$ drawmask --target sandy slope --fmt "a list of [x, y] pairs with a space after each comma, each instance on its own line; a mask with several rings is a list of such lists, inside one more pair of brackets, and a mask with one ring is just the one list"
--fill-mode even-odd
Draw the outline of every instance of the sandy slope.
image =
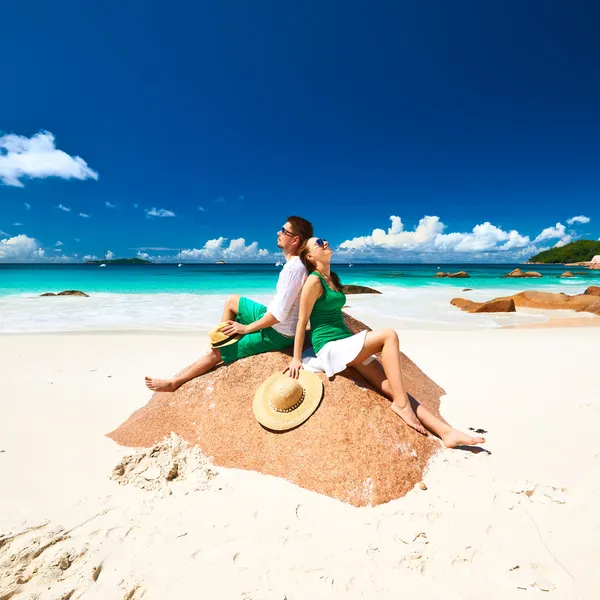
[[144, 374], [167, 375], [185, 365], [206, 344], [204, 339], [182, 334], [0, 335], [2, 381], [0, 443], [0, 598], [20, 580], [16, 598], [107, 598], [238, 598], [242, 599], [393, 598], [416, 592], [421, 598], [510, 599], [546, 592], [551, 598], [596, 598], [600, 582], [596, 561], [600, 522], [597, 509], [600, 489], [600, 386], [596, 373], [599, 351], [597, 328], [456, 332], [402, 331], [403, 350], [449, 393], [442, 403], [442, 414], [457, 426], [487, 429], [487, 452], [442, 451], [430, 464], [426, 491], [414, 490], [407, 497], [376, 508], [357, 509], [257, 473], [216, 469], [214, 478], [201, 461], [184, 480], [145, 490], [109, 479], [113, 468], [129, 452], [102, 436], [150, 397], [142, 382]]

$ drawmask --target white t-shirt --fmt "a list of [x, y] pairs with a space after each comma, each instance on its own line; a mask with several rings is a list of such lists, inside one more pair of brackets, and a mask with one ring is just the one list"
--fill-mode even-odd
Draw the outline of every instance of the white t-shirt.
[[287, 261], [282, 270], [278, 279], [275, 296], [271, 302], [267, 307], [267, 312], [273, 315], [280, 322], [272, 327], [281, 334], [290, 337], [295, 337], [296, 328], [299, 315], [300, 303], [300, 298], [302, 287], [307, 277], [307, 272], [299, 257], [295, 256]]

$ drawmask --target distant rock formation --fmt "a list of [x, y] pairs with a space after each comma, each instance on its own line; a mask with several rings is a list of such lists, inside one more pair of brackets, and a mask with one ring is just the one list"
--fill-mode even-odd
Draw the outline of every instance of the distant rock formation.
[[40, 295], [40, 297], [51, 296], [76, 296], [89, 297], [89, 295], [81, 291], [77, 290], [68, 290], [60, 292], [58, 294], [49, 292], [50, 293], [45, 293]]
[[513, 298], [508, 298], [500, 298], [485, 302], [475, 302], [465, 299], [457, 298], [451, 299], [451, 304], [467, 312], [474, 313], [485, 313], [508, 312], [517, 312]]
[[550, 310], [559, 309], [566, 309], [578, 312], [589, 312], [600, 316], [600, 287], [590, 286], [581, 294], [571, 296], [563, 293], [558, 293], [527, 291], [510, 296], [498, 298], [486, 303], [477, 303], [463, 298], [454, 298], [450, 303], [467, 312], [493, 312], [488, 310], [480, 310], [485, 305], [491, 305], [498, 302], [497, 306], [503, 306], [505, 302], [513, 301], [515, 307], [537, 308]]
[[465, 271], [461, 271], [453, 273], [445, 272], [441, 272], [441, 271], [437, 273], [436, 273], [435, 277], [459, 278], [468, 278], [471, 276]]
[[567, 271], [558, 276], [560, 278], [572, 278], [576, 276], [572, 273], [568, 271]]
[[512, 271], [503, 277], [521, 278], [525, 278], [544, 277], [541, 273], [533, 271], [523, 272], [521, 269], [517, 268]]
[[[291, 359], [288, 353], [272, 352], [243, 359], [229, 365], [222, 366], [186, 384], [173, 394], [155, 393], [148, 403], [108, 436], [120, 444], [127, 446], [150, 447], [173, 432], [195, 445], [218, 466], [252, 470], [286, 479], [300, 486], [357, 506], [377, 505], [402, 496], [420, 482], [429, 458], [440, 448], [440, 442], [432, 437], [424, 437], [408, 427], [391, 410], [389, 401], [377, 393], [353, 370], [349, 369], [329, 381], [323, 374], [324, 397], [317, 411], [297, 429], [275, 434], [265, 429], [255, 420], [252, 409], [253, 395], [261, 383], [274, 372], [283, 371]], [[445, 391], [427, 377], [410, 359], [403, 355], [403, 372], [408, 392], [438, 416], [439, 398]], [[367, 327], [346, 315], [346, 322], [353, 332]]]
[[342, 285], [342, 289], [343, 293], [347, 295], [360, 294], [381, 294], [381, 292], [375, 289], [366, 286], [352, 285]]

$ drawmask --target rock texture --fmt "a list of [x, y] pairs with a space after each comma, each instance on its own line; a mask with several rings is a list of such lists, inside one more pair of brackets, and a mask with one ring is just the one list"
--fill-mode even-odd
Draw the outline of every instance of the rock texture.
[[453, 273], [445, 272], [441, 272], [441, 271], [437, 273], [436, 273], [435, 277], [459, 278], [468, 278], [471, 276], [465, 271], [461, 271]]
[[59, 292], [58, 294], [52, 293], [45, 293], [40, 295], [40, 297], [49, 296], [76, 296], [89, 297], [89, 295], [81, 291], [77, 290], [67, 290], [65, 291]]
[[544, 277], [540, 272], [531, 271], [523, 272], [521, 269], [517, 268], [512, 271], [503, 277], [523, 278]]
[[560, 278], [572, 278], [576, 276], [572, 273], [568, 271], [567, 271], [558, 276]]
[[470, 300], [458, 298], [453, 299], [450, 303], [467, 312], [476, 313], [512, 312], [517, 312], [513, 298], [507, 297], [509, 298], [500, 298], [485, 302], [475, 302]]
[[451, 299], [451, 304], [467, 312], [492, 312], [488, 310], [482, 310], [485, 305], [509, 306], [511, 300], [515, 307], [522, 307], [548, 309], [567, 309], [579, 312], [590, 312], [600, 316], [600, 301], [598, 297], [600, 288], [596, 286], [589, 286], [584, 293], [572, 296], [562, 293], [527, 291], [510, 296], [498, 298], [486, 303], [479, 303], [460, 298]]
[[381, 294], [381, 292], [375, 289], [366, 286], [352, 285], [342, 285], [342, 290], [346, 295], [361, 294]]
[[[302, 425], [291, 431], [275, 433], [263, 429], [253, 417], [252, 398], [260, 383], [274, 372], [285, 369], [291, 357], [285, 353], [274, 352], [240, 360], [232, 364], [219, 367], [185, 385], [173, 394], [159, 393], [108, 436], [124, 446], [150, 447], [173, 432], [199, 447], [216, 465], [252, 470], [284, 478], [303, 487], [357, 506], [377, 505], [402, 496], [420, 482], [428, 460], [441, 446], [437, 439], [420, 435], [409, 428], [390, 410], [390, 402], [370, 388], [352, 368], [328, 381], [323, 374], [324, 396], [319, 409]], [[444, 392], [403, 354], [403, 372], [409, 394], [438, 415], [439, 399]], [[348, 326], [355, 332], [367, 328], [361, 323], [347, 316]]]

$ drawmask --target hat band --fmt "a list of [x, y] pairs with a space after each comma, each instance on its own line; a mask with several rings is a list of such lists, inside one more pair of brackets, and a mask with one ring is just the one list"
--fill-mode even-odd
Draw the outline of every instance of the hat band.
[[301, 405], [305, 398], [305, 391], [302, 387], [302, 394], [299, 400], [295, 404], [288, 408], [282, 409], [283, 408], [278, 408], [274, 406], [272, 401], [272, 397], [269, 397], [269, 404], [271, 408], [277, 412], [282, 413], [288, 413], [293, 411], [297, 409]]
[[225, 344], [231, 340], [234, 336], [230, 336], [226, 338], [226, 339], [216, 343], [211, 343], [211, 347], [216, 348], [217, 348]]

